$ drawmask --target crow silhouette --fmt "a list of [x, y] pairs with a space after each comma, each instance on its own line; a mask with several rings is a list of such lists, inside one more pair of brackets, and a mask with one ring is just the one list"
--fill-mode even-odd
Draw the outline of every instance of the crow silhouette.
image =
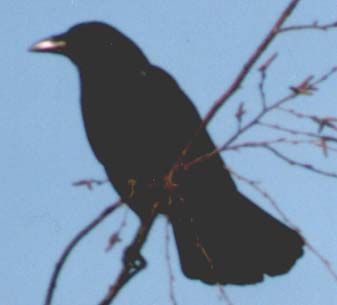
[[112, 184], [118, 193], [139, 217], [142, 223], [147, 221], [154, 203], [159, 203], [160, 212], [168, 216], [173, 227], [182, 269], [187, 277], [200, 280], [208, 284], [250, 284], [262, 281], [265, 274], [272, 276], [286, 273], [303, 253], [304, 242], [300, 235], [258, 207], [238, 191], [220, 156], [216, 155], [206, 161], [198, 163], [188, 169], [183, 165], [215, 149], [214, 145], [206, 130], [199, 131], [188, 150], [182, 151], [194, 136], [201, 123], [201, 119], [195, 107], [173, 78], [167, 72], [151, 63], [136, 44], [112, 26], [98, 22], [89, 22], [76, 25], [63, 34], [53, 36], [36, 43], [31, 51], [60, 54], [69, 58], [78, 68], [81, 87], [81, 106], [86, 133], [94, 154], [103, 166]]

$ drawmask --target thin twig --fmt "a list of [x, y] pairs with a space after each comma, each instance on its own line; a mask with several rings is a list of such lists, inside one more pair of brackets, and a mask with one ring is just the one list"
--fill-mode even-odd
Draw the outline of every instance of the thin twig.
[[83, 180], [76, 181], [71, 184], [74, 186], [86, 186], [89, 190], [93, 190], [94, 185], [95, 185], [99, 186], [104, 184], [110, 181], [107, 179], [101, 179], [103, 180], [95, 179], [81, 179]]
[[217, 284], [221, 299], [228, 305], [234, 305], [224, 287], [219, 284]]
[[259, 125], [265, 127], [286, 133], [297, 136], [299, 135], [314, 139], [312, 140], [307, 140], [310, 142], [314, 145], [322, 149], [324, 156], [327, 157], [328, 150], [329, 151], [337, 152], [337, 148], [333, 147], [330, 145], [328, 145], [328, 141], [329, 142], [337, 143], [337, 138], [331, 136], [323, 135], [316, 133], [298, 130], [286, 127], [281, 126], [277, 124], [275, 124], [259, 122]]
[[291, 128], [282, 126], [278, 124], [262, 122], [263, 121], [259, 121], [258, 124], [261, 126], [280, 131], [293, 135], [298, 135], [305, 136], [311, 138], [320, 139], [324, 138], [326, 141], [337, 142], [337, 138], [336, 137], [321, 135], [318, 133], [311, 132], [307, 131], [298, 130]]
[[224, 151], [226, 150], [227, 151], [231, 150], [233, 151], [238, 150], [244, 148], [263, 147], [267, 145], [280, 144], [289, 144], [293, 145], [304, 144], [314, 144], [314, 140], [310, 139], [290, 139], [283, 137], [280, 138], [272, 139], [273, 140], [254, 141], [241, 142], [241, 143], [231, 145], [221, 150], [218, 150], [219, 153]]
[[173, 305], [177, 305], [178, 304], [175, 296], [174, 285], [175, 279], [172, 268], [171, 261], [170, 251], [169, 247], [170, 243], [170, 222], [168, 216], [166, 220], [165, 235], [165, 255], [167, 266], [169, 278], [169, 286], [170, 292], [169, 290], [169, 295], [171, 302]]
[[337, 148], [329, 146], [326, 142], [330, 141], [323, 136], [318, 139], [296, 139], [280, 138], [272, 140], [244, 142], [229, 146], [222, 150], [218, 150], [219, 154], [223, 151], [236, 150], [243, 149], [241, 148], [263, 147], [267, 145], [280, 144], [288, 144], [293, 145], [306, 144], [316, 146], [322, 149], [324, 156], [327, 157], [327, 153], [331, 151], [336, 153], [337, 152]]
[[326, 31], [337, 27], [337, 21], [325, 24], [321, 24], [321, 25], [316, 21], [311, 24], [301, 25], [295, 25], [284, 27], [279, 30], [279, 33], [282, 33], [291, 31], [310, 30], [317, 30]]
[[267, 61], [262, 64], [259, 68], [260, 76], [261, 76], [260, 79], [259, 85], [258, 85], [261, 98], [262, 105], [262, 109], [265, 109], [267, 105], [266, 103], [266, 99], [265, 84], [267, 76], [267, 71], [271, 64], [276, 58], [277, 57], [277, 53], [274, 53], [272, 56], [267, 59]]
[[337, 283], [337, 274], [335, 270], [333, 268], [331, 262], [322, 255], [312, 244], [307, 241], [309, 240], [305, 240], [306, 245], [309, 249], [321, 262], [328, 271], [332, 276]]
[[330, 71], [329, 71], [318, 79], [312, 83], [313, 85], [314, 86], [315, 86], [325, 81], [332, 75], [337, 72], [337, 66], [333, 66], [335, 67], [332, 67]]
[[268, 145], [263, 146], [263, 147], [271, 152], [279, 158], [284, 161], [288, 163], [289, 165], [293, 165], [319, 174], [325, 176], [330, 177], [337, 178], [337, 173], [328, 171], [322, 170], [309, 163], [305, 163], [292, 159], [285, 155], [281, 153], [270, 145]]
[[333, 124], [337, 122], [337, 117], [319, 117], [315, 115], [309, 115], [302, 113], [299, 112], [293, 109], [286, 108], [282, 107], [279, 107], [278, 109], [294, 116], [297, 118], [302, 119], [306, 119], [310, 120], [315, 123], [318, 124], [318, 129], [320, 133], [325, 127], [332, 129], [332, 130], [337, 131], [337, 126]]
[[[251, 187], [267, 200], [279, 215], [284, 222], [288, 224], [291, 224], [291, 227], [295, 229], [295, 228], [291, 221], [290, 220], [287, 216], [282, 210], [277, 203], [270, 195], [267, 191], [263, 189], [257, 181], [251, 180], [239, 174], [231, 168], [227, 166], [226, 165], [226, 169], [236, 178], [241, 181], [242, 181], [247, 184]], [[299, 230], [296, 227], [296, 229], [298, 232]]]

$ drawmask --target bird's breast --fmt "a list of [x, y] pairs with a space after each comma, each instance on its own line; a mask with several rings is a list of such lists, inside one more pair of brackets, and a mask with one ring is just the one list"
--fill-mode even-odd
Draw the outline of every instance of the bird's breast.
[[168, 124], [161, 124], [164, 118], [158, 118], [158, 114], [154, 110], [147, 106], [146, 96], [136, 88], [131, 88], [127, 90], [123, 87], [117, 88], [103, 88], [93, 96], [86, 94], [82, 94], [82, 111], [86, 133], [93, 151], [98, 159], [105, 167], [114, 168], [116, 174], [134, 176], [144, 176], [148, 177], [157, 176], [165, 173], [172, 164], [176, 156], [168, 147], [170, 127]]

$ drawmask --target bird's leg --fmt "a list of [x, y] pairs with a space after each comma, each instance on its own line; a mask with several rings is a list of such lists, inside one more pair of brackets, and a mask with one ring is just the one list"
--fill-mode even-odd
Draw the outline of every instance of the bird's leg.
[[125, 267], [127, 267], [131, 272], [134, 268], [135, 271], [143, 269], [146, 265], [146, 260], [140, 255], [140, 250], [145, 241], [149, 231], [157, 214], [158, 214], [159, 202], [155, 202], [152, 207], [151, 212], [146, 220], [142, 222], [133, 241], [129, 247], [125, 250], [123, 259]]
[[139, 272], [146, 267], [146, 261], [140, 253], [140, 251], [145, 241], [156, 216], [157, 216], [160, 204], [159, 202], [155, 202], [152, 207], [151, 212], [146, 220], [142, 221], [141, 225], [138, 230], [134, 239], [130, 246], [125, 250], [123, 260], [124, 266], [119, 275], [114, 285], [110, 287], [108, 292], [102, 301], [99, 305], [109, 305], [120, 290], [127, 282]]

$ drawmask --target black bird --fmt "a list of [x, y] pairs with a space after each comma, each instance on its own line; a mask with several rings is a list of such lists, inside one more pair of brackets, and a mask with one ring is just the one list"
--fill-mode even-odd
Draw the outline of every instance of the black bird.
[[181, 152], [191, 139], [202, 122], [195, 107], [173, 78], [167, 72], [151, 63], [137, 45], [115, 28], [99, 22], [90, 22], [76, 25], [63, 34], [53, 36], [37, 43], [30, 49], [34, 51], [61, 54], [69, 58], [78, 68], [81, 86], [81, 106], [87, 137], [97, 158], [104, 168], [114, 188], [140, 218], [142, 224], [146, 221], [155, 202], [160, 202], [160, 212], [167, 215], [172, 223], [179, 254], [182, 270], [187, 277], [200, 280], [209, 284], [250, 284], [262, 281], [265, 274], [271, 276], [279, 275], [288, 272], [303, 252], [304, 241], [299, 234], [270, 215], [239, 193], [220, 156], [216, 155], [187, 169], [181, 166], [213, 150], [215, 147], [206, 130], [201, 131], [185, 154]]

